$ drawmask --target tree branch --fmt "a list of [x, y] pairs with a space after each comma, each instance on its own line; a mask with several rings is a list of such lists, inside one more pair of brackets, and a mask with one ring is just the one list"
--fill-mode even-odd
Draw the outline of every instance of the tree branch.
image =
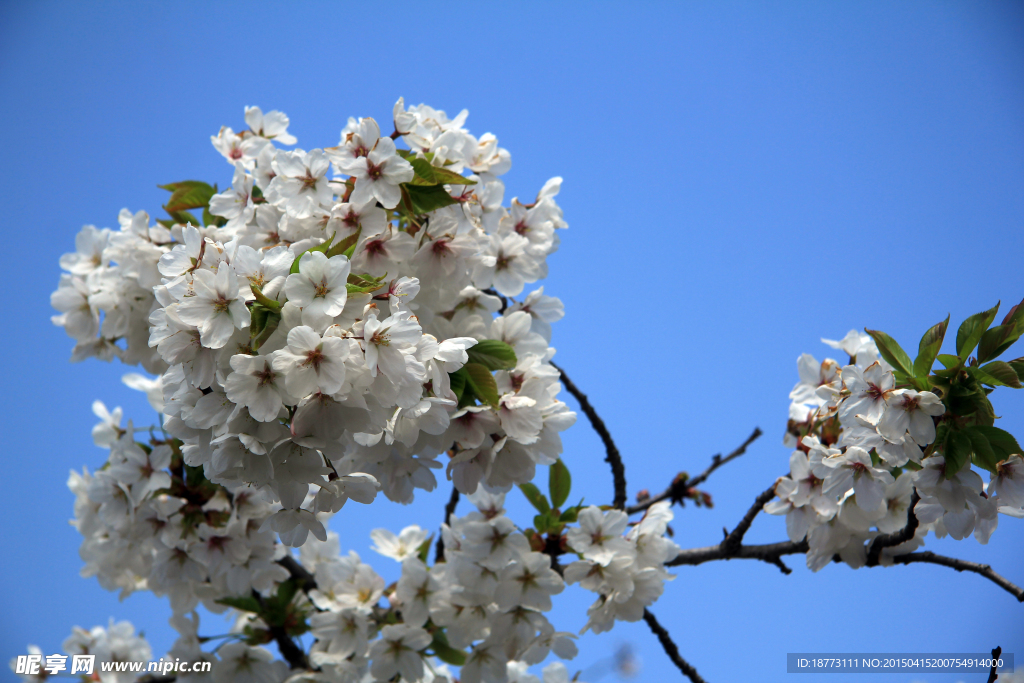
[[764, 433], [759, 428], [755, 428], [751, 435], [736, 449], [723, 458], [719, 453], [713, 457], [711, 465], [703, 472], [695, 478], [691, 479], [679, 475], [666, 490], [654, 497], [632, 506], [626, 508], [627, 514], [632, 514], [646, 510], [652, 505], [663, 500], [670, 500], [675, 503], [683, 498], [688, 490], [697, 486], [705, 481], [719, 467], [744, 454], [750, 445]]
[[929, 563], [948, 567], [960, 572], [967, 571], [975, 573], [988, 579], [1011, 594], [1020, 602], [1024, 602], [1024, 589], [1016, 585], [992, 570], [991, 566], [939, 555], [929, 551], [922, 551], [893, 557], [893, 562], [898, 564]]
[[[458, 503], [460, 496], [459, 491], [453, 486], [452, 492], [448, 502], [445, 507], [444, 524], [448, 525]], [[435, 563], [444, 559], [444, 552], [443, 533], [439, 533], [435, 551]]]
[[887, 547], [894, 547], [902, 544], [914, 538], [919, 523], [914, 509], [920, 498], [915, 488], [913, 492], [908, 510], [908, 521], [904, 528], [896, 532], [880, 535], [873, 540], [868, 551], [866, 566], [873, 567], [878, 565], [882, 550]]
[[713, 546], [683, 550], [673, 559], [666, 563], [666, 566], [697, 565], [716, 560], [745, 559], [752, 559], [762, 561], [777, 566], [785, 575], [792, 572], [780, 559], [784, 555], [808, 553], [809, 548], [806, 539], [796, 543], [789, 541], [779, 543], [759, 545], [741, 545], [732, 552], [725, 550], [721, 544]]
[[[291, 669], [309, 669], [309, 663], [306, 654], [287, 633], [283, 626], [272, 626], [268, 625], [268, 632], [274, 640], [278, 647], [279, 651], [282, 656], [288, 663]], [[260, 606], [262, 612], [263, 602], [262, 596], [257, 591], [253, 590], [252, 595]]]
[[295, 580], [299, 588], [307, 593], [317, 588], [317, 584], [312, 574], [291, 555], [286, 555], [276, 562], [289, 571], [291, 578]]
[[731, 533], [728, 533], [720, 545], [727, 554], [734, 554], [742, 545], [743, 537], [751, 525], [754, 519], [763, 508], [765, 504], [775, 497], [775, 483], [756, 498], [754, 503]]
[[997, 668], [998, 670], [997, 662], [1002, 652], [1001, 646], [998, 646], [991, 651], [993, 661], [987, 682], [988, 683], [996, 683], [998, 676]]
[[665, 628], [658, 622], [653, 614], [645, 608], [643, 618], [653, 632], [657, 637], [666, 653], [672, 661], [680, 670], [693, 683], [706, 683], [693, 666], [688, 663], [680, 654], [678, 648]]
[[625, 509], [626, 495], [626, 486], [625, 471], [620, 454], [605, 424], [590, 403], [588, 399], [572, 381], [561, 367], [552, 362], [550, 363], [560, 373], [562, 382], [568, 391], [577, 399], [581, 409], [588, 418], [594, 430], [598, 433], [606, 448], [606, 456], [605, 461], [611, 466], [614, 482], [614, 497], [613, 506], [617, 509]]

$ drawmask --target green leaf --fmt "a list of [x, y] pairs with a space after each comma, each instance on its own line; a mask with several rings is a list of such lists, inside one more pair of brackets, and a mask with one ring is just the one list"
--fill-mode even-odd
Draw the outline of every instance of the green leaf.
[[942, 365], [947, 369], [952, 369], [958, 367], [961, 362], [959, 357], [949, 354], [940, 354], [936, 357]]
[[1019, 358], [1007, 362], [1015, 371], [1020, 379], [1024, 382], [1024, 358]]
[[886, 361], [896, 369], [902, 372], [909, 377], [914, 377], [913, 366], [908, 355], [893, 338], [883, 332], [865, 328], [865, 331], [873, 338], [880, 353]]
[[250, 288], [258, 303], [269, 310], [279, 311], [281, 307], [280, 302], [269, 298], [264, 295], [260, 287], [253, 283], [251, 283]]
[[1002, 324], [991, 328], [984, 332], [979, 343], [977, 356], [980, 363], [996, 358], [1016, 342], [1024, 331], [1020, 322], [1013, 322], [1008, 324]]
[[355, 232], [334, 244], [326, 254], [329, 258], [338, 255], [343, 255], [350, 256], [361, 235], [361, 228]]
[[976, 425], [967, 428], [963, 431], [977, 431], [985, 436], [996, 455], [999, 461], [1004, 460], [1011, 455], [1023, 453], [1020, 445], [1014, 436], [1008, 432], [1000, 428], [992, 426]]
[[170, 214], [190, 209], [207, 207], [211, 197], [218, 192], [215, 186], [211, 186], [205, 182], [188, 180], [164, 185], [158, 185], [159, 188], [169, 190], [172, 194], [164, 208]]
[[478, 363], [485, 366], [490, 370], [512, 369], [516, 366], [517, 358], [514, 349], [508, 344], [499, 340], [482, 340], [467, 350], [469, 357], [469, 362]]
[[198, 227], [200, 224], [198, 220], [194, 215], [187, 211], [178, 211], [174, 212], [168, 212], [172, 219], [169, 223], [160, 221], [157, 221], [169, 229], [176, 224], [185, 225], [190, 224], [194, 227]]
[[232, 607], [236, 609], [255, 613], [259, 613], [261, 608], [259, 604], [255, 598], [251, 596], [243, 597], [229, 597], [217, 599], [216, 603]]
[[928, 329], [922, 337], [919, 344], [919, 352], [913, 366], [914, 374], [918, 377], [927, 377], [930, 373], [938, 352], [941, 347], [948, 326], [949, 315], [945, 320]]
[[963, 430], [963, 433], [967, 435], [971, 442], [973, 450], [972, 462], [976, 465], [994, 472], [999, 459], [995, 451], [991, 445], [986, 435], [982, 429], [973, 427], [969, 427]]
[[375, 277], [365, 273], [363, 274], [350, 274], [347, 281], [347, 289], [348, 293], [363, 293], [376, 291], [382, 288], [387, 284], [383, 279], [387, 276]]
[[[997, 380], [998, 384], [1014, 388], [1024, 388], [1015, 370], [1010, 364], [1003, 361], [993, 361], [978, 368], [970, 368]], [[979, 380], [988, 384], [997, 385], [996, 383], [987, 381], [979, 376]]]
[[461, 369], [457, 371], [449, 374], [450, 388], [455, 394], [460, 403], [466, 386], [466, 373]]
[[1020, 303], [1014, 306], [1008, 311], [1001, 324], [1003, 325], [1016, 324], [1021, 324], [1024, 320], [1024, 299]]
[[961, 325], [957, 333], [956, 345], [957, 355], [962, 359], [966, 359], [979, 343], [982, 337], [997, 314], [1000, 305], [998, 302], [994, 307], [986, 311], [975, 314], [967, 318]]
[[465, 652], [451, 647], [443, 629], [439, 629], [433, 633], [433, 639], [429, 647], [435, 656], [444, 662], [456, 666], [464, 666], [467, 660], [467, 656]]
[[550, 510], [550, 506], [546, 498], [534, 484], [530, 483], [519, 484], [520, 489], [532, 505], [536, 509], [542, 514], [547, 514]]
[[581, 509], [580, 506], [575, 506], [570, 508], [563, 512], [559, 519], [560, 522], [565, 523], [574, 523], [577, 521], [579, 510]]
[[434, 537], [432, 535], [418, 547], [417, 556], [423, 563], [427, 563], [432, 542]]
[[279, 584], [276, 596], [278, 601], [282, 604], [286, 604], [290, 603], [298, 591], [298, 585], [293, 579], [289, 579]]
[[418, 215], [429, 213], [437, 209], [457, 203], [441, 185], [426, 186], [417, 186], [406, 183], [401, 186], [406, 190], [412, 206], [412, 212]]
[[945, 461], [945, 476], [947, 480], [955, 476], [971, 457], [973, 450], [971, 439], [961, 431], [951, 429], [947, 435], [943, 453]]
[[556, 508], [560, 508], [567, 499], [571, 489], [571, 475], [569, 470], [565, 464], [559, 459], [549, 467], [549, 491], [552, 507]]
[[464, 367], [467, 377], [467, 386], [471, 388], [476, 397], [483, 402], [496, 407], [498, 403], [499, 397], [497, 391], [497, 386], [494, 377], [486, 366], [476, 363], [467, 363]]
[[[419, 154], [410, 150], [402, 149], [396, 149], [396, 153], [403, 158], [409, 160], [420, 158]], [[422, 155], [428, 162], [432, 162], [434, 158], [434, 153], [430, 152], [423, 152]]]
[[258, 303], [253, 306], [250, 327], [250, 347], [255, 352], [265, 343], [276, 330], [281, 320], [281, 315], [279, 311], [267, 309]]
[[413, 186], [431, 186], [447, 184], [464, 185], [473, 185], [477, 182], [452, 171], [442, 167], [435, 167], [428, 160], [417, 158], [410, 158], [410, 163], [413, 167], [415, 174], [414, 178], [409, 184]]

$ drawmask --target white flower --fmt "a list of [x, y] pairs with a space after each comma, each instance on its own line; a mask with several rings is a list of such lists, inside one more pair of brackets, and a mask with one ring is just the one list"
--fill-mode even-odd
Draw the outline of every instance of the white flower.
[[365, 352], [366, 366], [374, 377], [379, 370], [394, 382], [402, 382], [407, 375], [407, 358], [412, 358], [402, 351], [411, 350], [422, 335], [421, 326], [406, 312], [399, 312], [383, 321], [378, 321], [376, 312], [372, 312], [364, 324], [363, 333], [365, 344]]
[[400, 184], [412, 180], [415, 174], [411, 164], [398, 155], [393, 140], [385, 137], [373, 141], [363, 140], [363, 144], [373, 144], [372, 148], [365, 156], [341, 160], [342, 171], [356, 178], [356, 185], [349, 201], [362, 205], [374, 198], [386, 209], [394, 209], [401, 200]]
[[516, 606], [525, 607], [542, 611], [548, 611], [552, 608], [551, 595], [561, 593], [565, 586], [561, 576], [550, 568], [550, 557], [542, 553], [531, 552], [503, 569], [500, 575], [500, 582], [494, 597], [500, 609], [507, 610]]
[[270, 182], [265, 191], [266, 200], [285, 210], [290, 217], [299, 218], [309, 218], [320, 206], [330, 206], [332, 202], [333, 192], [326, 177], [330, 164], [322, 150], [313, 150], [307, 153], [300, 150], [292, 151], [279, 151], [273, 159], [272, 167], [276, 175]]
[[247, 407], [253, 418], [261, 422], [269, 422], [276, 420], [286, 398], [293, 402], [290, 396], [285, 393], [281, 374], [273, 369], [274, 354], [267, 356], [250, 356], [239, 354], [231, 357], [230, 364], [233, 371], [228, 377], [225, 384], [226, 397], [233, 402]]
[[386, 681], [401, 673], [402, 679], [410, 682], [419, 681], [423, 674], [423, 660], [419, 652], [427, 647], [433, 639], [424, 629], [403, 624], [384, 626], [381, 632], [381, 638], [372, 644], [369, 655], [372, 660], [371, 673], [377, 680]]
[[827, 494], [841, 495], [849, 489], [852, 483], [855, 492], [857, 505], [864, 511], [875, 511], [882, 502], [887, 486], [893, 483], [893, 477], [886, 470], [873, 467], [869, 453], [862, 448], [851, 445], [844, 454], [831, 456], [822, 460], [821, 464], [827, 474], [824, 478], [823, 492]]
[[420, 547], [429, 537], [429, 532], [416, 525], [411, 525], [404, 528], [397, 537], [391, 530], [381, 528], [375, 529], [369, 534], [374, 542], [373, 550], [382, 555], [401, 562], [411, 557], [415, 557]]
[[991, 476], [990, 489], [998, 496], [1001, 503], [1008, 506], [1018, 508], [1024, 508], [1024, 462], [1020, 454], [1015, 454], [998, 463], [996, 467], [997, 473]]
[[202, 345], [209, 348], [221, 348], [228, 342], [236, 328], [247, 328], [250, 324], [250, 313], [244, 302], [238, 295], [238, 281], [230, 267], [219, 268], [217, 274], [204, 270], [198, 270], [193, 273], [195, 295], [187, 298], [178, 305], [177, 315], [183, 322], [198, 327]]
[[211, 197], [209, 204], [210, 213], [229, 219], [225, 227], [235, 229], [243, 226], [252, 220], [255, 213], [255, 205], [252, 199], [253, 180], [245, 171], [245, 169], [241, 163], [237, 163], [231, 189]]
[[280, 683], [287, 674], [287, 665], [282, 661], [275, 661], [274, 655], [263, 647], [252, 647], [240, 642], [228, 642], [218, 649], [219, 660], [214, 665], [211, 672], [211, 677], [214, 683]]
[[289, 546], [298, 547], [305, 543], [308, 533], [312, 532], [317, 539], [323, 541], [327, 539], [326, 529], [311, 511], [301, 509], [283, 509], [268, 517], [264, 524], [279, 533], [282, 543]]
[[634, 547], [622, 536], [628, 522], [628, 516], [622, 510], [612, 510], [604, 511], [593, 505], [580, 511], [578, 517], [579, 527], [571, 529], [567, 535], [567, 542], [575, 551], [581, 553], [585, 558], [602, 565], [608, 565], [616, 555], [635, 555]]
[[290, 122], [288, 116], [282, 112], [275, 110], [265, 113], [258, 107], [245, 107], [245, 120], [250, 130], [256, 135], [268, 139], [272, 139], [282, 144], [291, 145], [297, 142], [295, 137], [286, 132]]
[[286, 347], [276, 352], [273, 362], [274, 370], [284, 375], [286, 390], [295, 397], [303, 397], [318, 391], [325, 394], [336, 394], [341, 388], [345, 379], [345, 361], [348, 355], [348, 346], [345, 341], [337, 337], [322, 337], [307, 326], [298, 326], [289, 331]]
[[839, 417], [844, 423], [851, 422], [854, 416], [861, 416], [872, 424], [877, 424], [886, 407], [886, 403], [894, 388], [894, 377], [891, 372], [883, 369], [879, 363], [874, 363], [863, 371], [853, 365], [844, 367], [841, 374], [845, 388], [850, 391], [850, 395], [844, 399], [839, 409]]
[[946, 408], [935, 394], [927, 391], [919, 392], [909, 389], [902, 389], [893, 391], [886, 399], [886, 410], [878, 422], [878, 432], [890, 442], [899, 443], [908, 432], [918, 446], [930, 445], [935, 438], [935, 425], [932, 417], [942, 415]]
[[303, 324], [316, 328], [323, 324], [326, 318], [333, 318], [343, 312], [347, 298], [347, 280], [350, 270], [350, 262], [345, 256], [340, 255], [329, 258], [321, 252], [307, 252], [300, 258], [299, 273], [290, 273], [285, 284], [285, 291], [290, 301], [303, 309], [302, 314]]

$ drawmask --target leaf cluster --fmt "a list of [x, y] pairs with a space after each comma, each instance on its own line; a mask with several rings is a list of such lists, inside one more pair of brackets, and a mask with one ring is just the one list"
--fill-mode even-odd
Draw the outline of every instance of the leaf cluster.
[[[1024, 300], [1008, 312], [999, 324], [993, 326], [1000, 304], [968, 317], [958, 328], [955, 343], [956, 354], [939, 354], [947, 332], [949, 317], [928, 329], [920, 339], [917, 357], [912, 361], [907, 353], [892, 337], [881, 331], [867, 329], [883, 358], [893, 367], [897, 386], [932, 392], [942, 400], [947, 412], [938, 419], [935, 444], [928, 451], [941, 453], [946, 461], [946, 477], [952, 477], [969, 460], [978, 467], [995, 472], [998, 463], [1012, 455], [1021, 453], [1021, 447], [1013, 435], [994, 425], [996, 415], [989, 396], [996, 387], [1024, 388], [1024, 357], [1007, 361], [996, 360], [1024, 334]], [[934, 370], [936, 360], [942, 367]]]

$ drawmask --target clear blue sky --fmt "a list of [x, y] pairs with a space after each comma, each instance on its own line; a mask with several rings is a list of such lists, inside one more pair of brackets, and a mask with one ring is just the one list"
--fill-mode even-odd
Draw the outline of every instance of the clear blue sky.
[[[208, 142], [221, 125], [241, 126], [244, 105], [284, 110], [303, 148], [333, 145], [348, 115], [387, 119], [398, 95], [455, 113], [465, 106], [473, 133], [494, 132], [513, 155], [506, 197], [531, 197], [551, 175], [566, 178], [559, 200], [571, 226], [551, 264], [545, 292], [563, 298], [568, 315], [554, 327], [557, 359], [599, 408], [624, 452], [631, 498], [641, 487], [659, 491], [679, 470], [700, 471], [713, 453], [731, 450], [757, 425], [767, 433], [745, 457], [709, 480], [716, 508], [679, 510], [674, 537], [684, 548], [715, 543], [788, 463], [781, 439], [799, 353], [827, 354], [818, 337], [840, 338], [849, 328], [878, 327], [913, 348], [923, 330], [951, 313], [955, 322], [1002, 299], [1007, 307], [1024, 295], [1020, 263], [1024, 222], [1024, 5], [1018, 2], [786, 3], [101, 3], [0, 3], [0, 127], [4, 137], [0, 181], [5, 193], [3, 268], [8, 284], [3, 306], [8, 354], [3, 373], [4, 476], [0, 477], [0, 535], [7, 557], [0, 565], [0, 661], [33, 644], [54, 653], [71, 628], [127, 618], [146, 631], [159, 654], [173, 641], [166, 604], [141, 594], [122, 602], [81, 577], [67, 471], [103, 462], [90, 437], [92, 399], [123, 406], [138, 425], [152, 418], [143, 399], [118, 383], [127, 368], [94, 362], [69, 365], [71, 341], [49, 323], [48, 297], [58, 280], [58, 261], [84, 223], [115, 227], [121, 207], [158, 213], [166, 194], [156, 184], [192, 178], [228, 184], [231, 170]], [[682, 568], [654, 608], [686, 656], [709, 681], [784, 681], [786, 652], [986, 652], [998, 643], [1024, 663], [1024, 605], [977, 576], [924, 566], [852, 571], [836, 564], [812, 575], [796, 557], [789, 577], [770, 566], [739, 561]], [[446, 481], [409, 510], [387, 503], [345, 509], [333, 523], [343, 542], [394, 576], [396, 567], [368, 552], [370, 527], [438, 523], [450, 489]], [[590, 666], [627, 641], [643, 660], [645, 682], [678, 677], [643, 623], [585, 638], [571, 670]], [[1024, 583], [1024, 522], [1003, 517], [990, 544], [935, 542], [931, 549], [991, 564], [1018, 584]], [[599, 442], [582, 419], [566, 438], [566, 461], [588, 502], [609, 502], [612, 488]], [[565, 630], [579, 629], [590, 594], [570, 588], [553, 618]], [[1024, 435], [1024, 396], [994, 396], [1003, 427]], [[785, 539], [783, 520], [762, 515], [746, 538], [754, 543]], [[922, 676], [878, 676], [872, 681], [907, 681]], [[203, 625], [207, 634], [225, 630], [219, 620]]]

